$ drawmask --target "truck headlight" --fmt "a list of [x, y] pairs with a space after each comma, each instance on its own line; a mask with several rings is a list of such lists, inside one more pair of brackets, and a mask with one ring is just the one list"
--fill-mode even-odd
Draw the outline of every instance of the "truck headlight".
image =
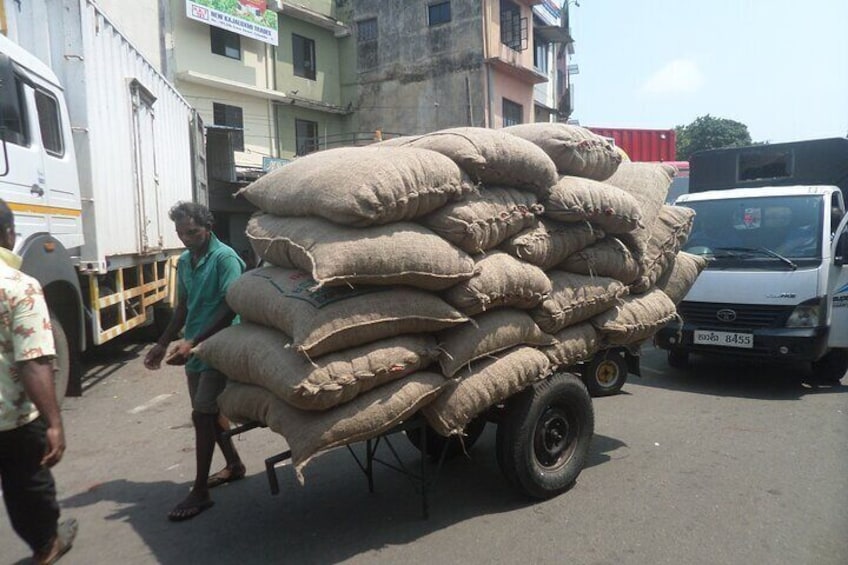
[[823, 296], [806, 301], [798, 305], [793, 311], [786, 323], [786, 327], [803, 328], [817, 327], [824, 324], [826, 316], [826, 300]]

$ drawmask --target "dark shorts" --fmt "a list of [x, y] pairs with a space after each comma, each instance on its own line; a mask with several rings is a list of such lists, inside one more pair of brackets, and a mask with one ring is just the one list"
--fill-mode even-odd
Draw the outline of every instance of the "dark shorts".
[[217, 414], [219, 410], [217, 402], [217, 398], [224, 389], [227, 382], [227, 378], [223, 373], [211, 368], [201, 372], [197, 372], [186, 370], [189, 392], [191, 400], [192, 409], [197, 412], [205, 414]]

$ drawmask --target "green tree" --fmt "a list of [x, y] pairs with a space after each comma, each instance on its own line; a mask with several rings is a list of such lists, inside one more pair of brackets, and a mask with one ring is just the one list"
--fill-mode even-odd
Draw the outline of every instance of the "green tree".
[[675, 127], [677, 160], [688, 160], [692, 153], [703, 150], [752, 145], [752, 140], [746, 125], [733, 120], [714, 117], [708, 114], [697, 118], [689, 125]]

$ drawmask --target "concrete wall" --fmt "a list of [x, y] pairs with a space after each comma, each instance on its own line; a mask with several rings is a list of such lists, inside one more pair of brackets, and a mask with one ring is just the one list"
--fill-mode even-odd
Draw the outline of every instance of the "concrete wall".
[[[356, 131], [371, 131], [379, 128], [388, 133], [414, 134], [453, 126], [484, 125], [485, 85], [482, 54], [481, 0], [452, 2], [452, 22], [430, 27], [427, 18], [427, 3], [398, 0], [339, 0], [337, 16], [351, 26], [351, 36], [343, 40], [341, 49], [342, 99], [350, 101], [356, 114], [347, 126]], [[378, 40], [372, 44], [358, 44], [356, 22], [372, 17], [378, 18]]]
[[505, 98], [522, 106], [522, 123], [530, 123], [534, 121], [535, 115], [532, 87], [526, 83], [509, 76], [502, 74], [498, 74], [496, 79], [493, 83], [492, 100], [493, 120], [491, 127], [499, 128], [503, 126], [503, 99]]
[[97, 0], [97, 3], [112, 22], [157, 70], [162, 71], [161, 58], [160, 29], [160, 0], [134, 0], [130, 2], [123, 0]]

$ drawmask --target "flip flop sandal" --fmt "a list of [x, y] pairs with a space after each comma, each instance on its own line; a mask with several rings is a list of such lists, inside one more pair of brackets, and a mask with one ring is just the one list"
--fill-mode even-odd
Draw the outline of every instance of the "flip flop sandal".
[[195, 517], [214, 505], [214, 500], [205, 500], [207, 501], [192, 505], [186, 505], [180, 504], [171, 511], [168, 515], [168, 519], [174, 522], [185, 521]]
[[71, 549], [78, 530], [78, 522], [74, 519], [69, 519], [60, 523], [57, 528], [57, 537], [58, 543], [56, 553], [40, 560], [37, 556], [33, 556], [33, 563], [40, 565], [51, 565], [55, 563]]
[[221, 471], [218, 472], [210, 476], [207, 483], [207, 488], [214, 488], [224, 484], [237, 481], [243, 479], [246, 474], [246, 470], [243, 466], [240, 471], [235, 473], [231, 472], [228, 476], [223, 476]]

